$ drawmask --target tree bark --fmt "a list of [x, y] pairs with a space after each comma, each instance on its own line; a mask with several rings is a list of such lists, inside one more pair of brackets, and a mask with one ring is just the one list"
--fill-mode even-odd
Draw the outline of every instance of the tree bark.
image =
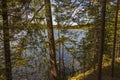
[[[66, 77], [65, 72], [65, 68], [64, 55], [64, 41], [62, 41], [62, 58], [61, 56], [62, 64], [62, 80], [65, 80]], [[62, 37], [63, 39], [63, 36]]]
[[114, 78], [114, 68], [115, 56], [116, 43], [117, 30], [118, 17], [119, 4], [119, 2], [120, 0], [117, 0], [116, 12], [115, 19], [114, 34], [113, 46], [112, 59], [112, 78]]
[[[57, 20], [57, 24], [58, 32], [58, 40], [59, 38], [58, 48], [59, 60], [59, 67], [58, 65], [59, 71], [59, 79], [61, 79], [61, 48], [60, 35], [60, 23], [59, 22], [61, 21]], [[58, 12], [57, 15], [56, 17], [58, 17]], [[58, 9], [60, 8], [58, 7], [57, 7]]]
[[98, 64], [98, 56], [99, 50], [100, 46], [99, 48], [100, 40], [100, 36], [99, 31], [100, 33], [100, 29], [99, 16], [100, 18], [99, 13], [99, 0], [94, 0], [94, 8], [95, 12], [94, 16], [95, 14], [94, 25], [93, 37], [94, 39], [94, 53], [93, 51], [94, 59], [94, 71], [96, 67], [96, 64]]
[[50, 57], [51, 71], [51, 75], [52, 79], [50, 80], [58, 80], [58, 72], [57, 68], [56, 59], [55, 47], [54, 38], [53, 29], [52, 18], [51, 9], [51, 5], [50, 0], [45, 0], [45, 4], [46, 14], [47, 28], [48, 32], [49, 46]]
[[101, 25], [100, 34], [100, 50], [98, 62], [98, 80], [102, 80], [102, 63], [104, 50], [104, 46], [105, 36], [104, 38], [105, 32], [105, 23], [106, 9], [106, 0], [102, 0], [101, 5], [102, 5], [101, 14], [101, 23], [100, 27]]
[[11, 54], [10, 50], [10, 46], [9, 33], [8, 20], [8, 15], [7, 4], [7, 0], [2, 0], [2, 11], [3, 23], [3, 27], [4, 41], [4, 47], [5, 61], [5, 72], [6, 80], [12, 80], [12, 74], [11, 61], [11, 57], [10, 52]]

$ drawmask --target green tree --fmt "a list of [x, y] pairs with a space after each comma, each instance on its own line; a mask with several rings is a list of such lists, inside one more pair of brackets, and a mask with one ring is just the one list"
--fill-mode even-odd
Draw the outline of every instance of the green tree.
[[52, 18], [51, 9], [51, 5], [50, 0], [45, 0], [45, 4], [46, 14], [47, 28], [48, 32], [49, 46], [50, 60], [51, 67], [50, 68], [52, 79], [53, 80], [58, 80], [58, 73], [56, 61], [56, 56], [55, 47], [54, 38], [53, 29]]
[[6, 80], [12, 80], [12, 72], [11, 61], [11, 57], [10, 44], [9, 30], [8, 21], [8, 13], [7, 0], [3, 0], [5, 1], [2, 0], [2, 10], [3, 23], [3, 27], [4, 41], [4, 47], [5, 61], [5, 72]]
[[114, 78], [114, 70], [115, 58], [115, 54], [116, 50], [115, 52], [116, 48], [116, 43], [117, 31], [118, 18], [119, 5], [119, 2], [120, 0], [117, 0], [116, 10], [115, 19], [114, 31], [114, 35], [113, 46], [112, 59], [112, 78]]
[[98, 62], [98, 80], [102, 80], [102, 63], [104, 51], [104, 47], [105, 33], [105, 25], [106, 19], [105, 21], [106, 11], [106, 0], [102, 0], [101, 3], [101, 8], [102, 6], [101, 11], [101, 22], [100, 35], [101, 33], [100, 38], [100, 51], [99, 56], [98, 59], [99, 57]]

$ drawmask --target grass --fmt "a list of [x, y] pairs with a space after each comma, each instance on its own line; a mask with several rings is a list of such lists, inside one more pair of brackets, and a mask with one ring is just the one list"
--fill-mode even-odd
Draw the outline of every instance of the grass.
[[[102, 70], [102, 80], [120, 80], [120, 58], [116, 58], [115, 67], [115, 74], [114, 72], [115, 76], [114, 74], [114, 79], [112, 79], [111, 74], [111, 60], [107, 62], [104, 62]], [[75, 76], [73, 77], [76, 78], [76, 80], [99, 80], [97, 79], [98, 75], [97, 77], [98, 72], [96, 69], [95, 71], [92, 69], [89, 70], [85, 72], [85, 78], [83, 73], [82, 73]]]

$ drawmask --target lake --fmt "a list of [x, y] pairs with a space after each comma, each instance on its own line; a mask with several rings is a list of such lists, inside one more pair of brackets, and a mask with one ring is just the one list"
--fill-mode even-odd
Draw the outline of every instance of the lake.
[[[48, 44], [47, 33], [46, 29], [45, 31], [40, 31], [38, 34], [37, 32], [38, 36], [33, 30], [32, 34], [27, 34], [27, 32], [26, 31], [22, 31], [14, 36], [16, 37], [23, 38], [24, 36], [27, 37], [25, 44], [27, 47], [27, 49], [25, 49], [22, 55], [23, 60], [24, 59], [28, 59], [26, 57], [30, 58], [30, 60], [28, 60], [28, 63], [22, 66], [14, 67], [13, 68], [13, 76], [15, 80], [24, 80], [22, 79], [31, 80], [46, 80], [46, 72], [49, 76], [49, 67], [48, 62], [49, 64], [49, 58], [48, 47], [46, 47]], [[71, 72], [74, 66], [74, 70], [76, 70], [80, 69], [80, 64], [78, 60], [74, 57], [74, 55], [78, 55], [78, 57], [82, 54], [79, 48], [80, 48], [82, 38], [84, 38], [87, 32], [88, 31], [82, 30], [66, 30], [68, 31], [63, 30], [63, 32], [61, 29], [59, 37], [62, 39], [66, 39], [63, 42], [64, 44], [61, 43], [60, 53], [60, 57], [61, 59], [63, 55], [64, 57], [64, 62], [66, 70], [67, 71]], [[56, 43], [56, 51], [57, 63], [59, 63], [58, 61], [59, 59], [58, 44]], [[54, 36], [56, 42], [58, 40], [58, 30], [54, 30]], [[13, 41], [12, 44], [17, 45], [17, 42], [15, 41]], [[64, 52], [64, 53], [62, 52], [63, 50]], [[74, 65], [73, 63], [74, 60]], [[62, 48], [63, 47], [65, 48]]]

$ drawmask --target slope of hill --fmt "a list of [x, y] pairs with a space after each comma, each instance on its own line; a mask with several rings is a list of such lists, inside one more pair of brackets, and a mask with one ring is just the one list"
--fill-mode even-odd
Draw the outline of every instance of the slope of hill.
[[[107, 62], [103, 63], [102, 76], [102, 80], [120, 80], [120, 58], [116, 58], [115, 67], [115, 71], [114, 75], [115, 75], [114, 79], [112, 79], [111, 74], [112, 70], [111, 72], [111, 60]], [[75, 76], [70, 79], [71, 80], [97, 80], [98, 75], [97, 77], [97, 75], [98, 73], [96, 69], [95, 71], [92, 69], [87, 71], [86, 70], [85, 74], [82, 73]]]

